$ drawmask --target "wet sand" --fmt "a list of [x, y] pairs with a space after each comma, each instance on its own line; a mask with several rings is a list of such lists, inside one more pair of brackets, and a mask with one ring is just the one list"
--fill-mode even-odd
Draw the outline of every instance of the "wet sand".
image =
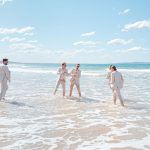
[[[56, 82], [56, 74], [50, 73], [38, 72], [32, 68], [32, 72], [28, 72], [28, 68], [23, 68], [27, 72], [21, 72], [20, 70], [12, 72], [12, 82], [9, 86], [6, 99], [9, 99], [5, 102], [0, 102], [0, 150], [150, 150], [150, 97], [149, 93], [150, 89], [150, 79], [149, 72], [137, 71], [130, 71], [126, 70], [123, 72], [125, 83], [122, 93], [123, 97], [124, 97], [125, 107], [121, 107], [118, 101], [116, 106], [113, 105], [111, 98], [112, 94], [106, 79], [90, 73], [89, 75], [83, 73], [81, 80], [81, 87], [83, 98], [84, 99], [78, 100], [76, 88], [73, 93], [74, 97], [70, 99], [63, 99], [61, 95], [62, 91], [60, 87], [56, 96], [51, 96]], [[69, 79], [68, 77], [66, 88], [67, 89], [66, 94], [69, 94]]]
[[101, 150], [105, 149], [116, 150], [144, 150], [150, 148], [149, 139], [150, 141], [150, 113], [149, 108], [143, 110], [142, 107], [146, 108], [147, 106], [140, 106], [140, 107], [133, 105], [128, 99], [125, 104], [125, 108], [121, 107], [119, 103], [115, 106], [113, 105], [111, 101], [105, 102], [100, 102], [97, 100], [84, 97], [83, 99], [79, 100], [78, 98], [68, 99], [64, 99], [60, 96], [52, 97], [54, 96], [50, 97], [40, 97], [40, 99], [34, 98], [27, 102], [10, 101], [8, 102], [0, 102], [0, 146], [2, 150], [16, 149], [30, 150], [28, 149], [45, 150], [87, 150]]

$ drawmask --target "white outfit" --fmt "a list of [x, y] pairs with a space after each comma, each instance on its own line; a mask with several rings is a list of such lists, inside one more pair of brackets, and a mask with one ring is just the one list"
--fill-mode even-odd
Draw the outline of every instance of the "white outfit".
[[68, 70], [66, 69], [64, 70], [61, 68], [60, 67], [57, 73], [59, 76], [56, 86], [55, 91], [56, 92], [60, 84], [62, 85], [63, 93], [64, 97], [65, 95], [65, 89], [66, 81], [66, 77], [68, 74]]
[[[111, 71], [108, 72], [106, 77], [108, 80], [109, 81], [108, 83], [109, 83], [109, 86], [110, 86], [110, 81], [111, 81]], [[111, 87], [110, 88], [111, 88]]]
[[3, 65], [1, 66], [0, 67], [0, 79], [1, 87], [0, 100], [3, 98], [5, 98], [6, 92], [8, 88], [7, 81], [10, 81], [10, 72], [7, 65]]
[[80, 86], [80, 82], [81, 72], [80, 70], [73, 69], [70, 74], [72, 77], [70, 81], [71, 81], [71, 84], [75, 84], [76, 86]]
[[118, 88], [120, 90], [122, 87], [123, 89], [123, 78], [121, 73], [117, 71], [115, 71], [111, 73], [111, 77], [110, 84], [112, 89], [114, 89]]
[[109, 82], [110, 84], [111, 76], [111, 72], [110, 70], [107, 74], [106, 78], [110, 81]]
[[111, 76], [110, 85], [112, 89], [113, 93], [113, 98], [115, 102], [117, 98], [118, 97], [122, 105], [123, 103], [123, 101], [120, 91], [123, 87], [123, 78], [121, 73], [117, 71], [115, 71], [111, 73]]
[[81, 95], [80, 87], [80, 83], [81, 71], [78, 69], [79, 70], [73, 69], [70, 74], [72, 77], [70, 81], [71, 82], [70, 89], [70, 97], [72, 94], [72, 92], [74, 85], [76, 86], [80, 97]]

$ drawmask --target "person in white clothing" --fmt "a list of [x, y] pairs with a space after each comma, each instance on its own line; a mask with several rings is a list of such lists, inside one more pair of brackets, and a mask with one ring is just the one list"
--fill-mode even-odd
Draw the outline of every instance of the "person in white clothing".
[[60, 78], [58, 78], [54, 92], [54, 96], [56, 94], [57, 90], [58, 89], [60, 84], [62, 85], [63, 92], [63, 96], [65, 96], [65, 92], [66, 82], [66, 77], [68, 74], [68, 70], [66, 68], [66, 63], [62, 63], [62, 67], [58, 69], [57, 75], [58, 73], [59, 77]]
[[119, 98], [121, 105], [124, 106], [124, 104], [120, 91], [123, 87], [123, 83], [124, 83], [123, 77], [121, 73], [116, 70], [118, 69], [114, 66], [112, 66], [111, 69], [111, 76], [110, 85], [113, 92], [113, 100], [115, 105], [116, 103], [117, 98]]
[[1, 87], [0, 100], [3, 100], [1, 99], [5, 100], [5, 96], [8, 88], [8, 86], [7, 82], [9, 81], [10, 83], [10, 73], [9, 69], [7, 65], [8, 65], [8, 59], [3, 59], [3, 64], [4, 65], [0, 66], [0, 81]]
[[70, 86], [70, 94], [69, 95], [71, 98], [72, 94], [72, 93], [74, 85], [75, 85], [78, 91], [80, 97], [81, 97], [80, 84], [80, 82], [81, 72], [79, 68], [80, 68], [80, 64], [77, 64], [75, 68], [75, 69], [72, 70], [70, 74], [71, 75]]
[[106, 77], [108, 79], [109, 83], [110, 86], [111, 74], [111, 67], [114, 65], [110, 65], [108, 69], [109, 69], [109, 70]]

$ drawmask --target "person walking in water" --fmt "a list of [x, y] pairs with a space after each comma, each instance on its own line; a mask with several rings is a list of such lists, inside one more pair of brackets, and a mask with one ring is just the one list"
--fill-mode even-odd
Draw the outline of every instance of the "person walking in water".
[[71, 78], [70, 83], [71, 81], [70, 86], [70, 93], [69, 95], [71, 98], [72, 94], [72, 93], [74, 85], [76, 86], [80, 97], [81, 97], [80, 84], [80, 82], [81, 72], [79, 68], [80, 68], [80, 64], [77, 64], [75, 68], [75, 69], [72, 70], [70, 74], [71, 76]]
[[56, 94], [57, 90], [58, 89], [60, 84], [62, 85], [63, 92], [63, 96], [65, 97], [65, 93], [66, 81], [66, 77], [68, 74], [68, 70], [66, 68], [66, 63], [62, 63], [62, 64], [61, 68], [59, 68], [57, 73], [59, 76], [58, 80], [56, 84], [56, 86], [54, 92], [54, 96]]
[[118, 69], [114, 66], [111, 66], [111, 75], [110, 86], [113, 92], [113, 100], [115, 105], [116, 103], [117, 97], [119, 99], [122, 106], [124, 106], [124, 104], [120, 91], [123, 87], [123, 81], [124, 83], [123, 77], [121, 73], [116, 70]]
[[1, 87], [0, 100], [5, 100], [5, 96], [8, 88], [8, 86], [7, 82], [9, 81], [10, 83], [10, 73], [9, 69], [7, 65], [8, 65], [8, 59], [3, 59], [3, 64], [4, 65], [0, 66], [0, 81]]

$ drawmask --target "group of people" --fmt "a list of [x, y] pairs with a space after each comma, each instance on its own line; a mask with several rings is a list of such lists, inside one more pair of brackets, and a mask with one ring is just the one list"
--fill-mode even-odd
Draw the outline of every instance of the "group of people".
[[67, 69], [66, 66], [67, 66], [66, 63], [62, 63], [62, 65], [60, 69], [59, 67], [57, 74], [59, 75], [56, 85], [54, 92], [54, 96], [55, 95], [58, 88], [61, 83], [63, 91], [63, 96], [65, 96], [65, 92], [66, 80], [66, 76], [71, 76], [70, 85], [70, 91], [69, 96], [71, 97], [72, 95], [73, 87], [76, 86], [79, 96], [81, 97], [80, 84], [80, 82], [81, 72], [79, 68], [80, 68], [80, 64], [78, 64], [75, 66], [75, 70], [74, 68], [69, 74]]
[[[69, 95], [71, 98], [74, 85], [76, 86], [80, 97], [81, 97], [80, 83], [81, 71], [79, 68], [80, 68], [80, 64], [77, 64], [73, 70], [69, 73], [66, 67], [66, 63], [62, 63], [62, 65], [60, 69], [59, 67], [57, 74], [59, 75], [54, 92], [54, 96], [55, 95], [58, 88], [61, 83], [63, 91], [63, 96], [65, 96], [66, 77], [69, 76], [71, 76], [70, 85], [70, 91]], [[109, 81], [109, 85], [112, 90], [113, 96], [113, 101], [115, 105], [116, 103], [117, 98], [119, 99], [122, 106], [124, 106], [123, 98], [122, 97], [120, 91], [123, 87], [124, 80], [122, 75], [119, 71], [118, 73], [116, 66], [110, 65], [108, 75], [107, 73], [107, 78]]]
[[[65, 94], [66, 82], [66, 77], [69, 76], [71, 77], [70, 82], [70, 90], [69, 95], [71, 98], [74, 86], [76, 86], [79, 96], [80, 97], [81, 97], [80, 82], [81, 72], [80, 68], [80, 64], [76, 64], [75, 68], [69, 73], [68, 72], [66, 63], [62, 63], [60, 68], [58, 70], [57, 75], [58, 73], [58, 78], [54, 92], [54, 96], [56, 94], [57, 90], [61, 84], [63, 91], [63, 95], [65, 98], [66, 92]], [[115, 105], [116, 103], [117, 98], [119, 99], [122, 106], [124, 106], [123, 98], [122, 97], [120, 91], [123, 87], [123, 84], [124, 82], [122, 74], [119, 72], [118, 72], [116, 67], [112, 65], [110, 65], [108, 75], [107, 73], [107, 78], [109, 81], [109, 85], [112, 90], [113, 96], [113, 101]], [[7, 92], [8, 87], [7, 83], [10, 82], [11, 77], [10, 73], [11, 74], [7, 65], [8, 65], [8, 59], [3, 59], [3, 64], [4, 65], [0, 66], [0, 79], [1, 89], [0, 96], [0, 100], [5, 100], [6, 90]]]

